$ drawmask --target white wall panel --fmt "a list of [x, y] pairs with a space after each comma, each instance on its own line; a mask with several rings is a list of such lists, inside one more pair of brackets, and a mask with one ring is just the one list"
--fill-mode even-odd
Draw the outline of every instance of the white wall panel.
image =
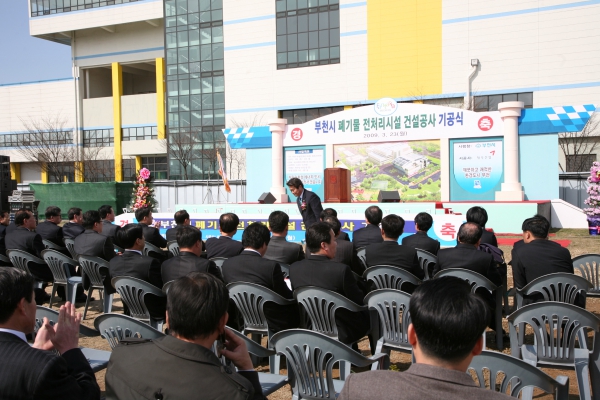
[[166, 149], [165, 140], [145, 140], [141, 141], [122, 141], [122, 154], [125, 156], [146, 155], [165, 154], [167, 153]]
[[122, 108], [121, 106], [122, 122], [122, 126], [135, 125], [156, 125], [157, 121], [156, 100], [156, 93], [148, 94], [121, 96]]
[[114, 123], [113, 120], [113, 102], [112, 97], [106, 97], [104, 98], [85, 99], [82, 101], [83, 105], [82, 115], [83, 113], [83, 125], [84, 129], [102, 128], [107, 127], [112, 127]]

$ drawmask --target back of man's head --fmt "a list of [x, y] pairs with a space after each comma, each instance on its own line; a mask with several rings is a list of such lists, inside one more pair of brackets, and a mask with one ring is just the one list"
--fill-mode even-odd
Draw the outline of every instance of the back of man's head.
[[126, 249], [130, 249], [134, 247], [137, 239], [143, 239], [143, 228], [141, 225], [132, 223], [124, 226], [116, 232], [117, 242], [119, 243]]
[[264, 244], [268, 246], [270, 239], [270, 233], [267, 227], [261, 223], [255, 222], [246, 227], [247, 228], [243, 231], [242, 240], [242, 244], [245, 248], [249, 248], [257, 250], [263, 247]]
[[94, 210], [87, 210], [83, 215], [83, 219], [82, 224], [85, 229], [93, 229], [95, 224], [97, 223], [101, 223], [101, 219], [100, 214], [98, 211]]
[[382, 219], [381, 225], [385, 235], [387, 239], [392, 239], [397, 240], [401, 234], [402, 235], [405, 224], [404, 218], [394, 214], [390, 214]]
[[487, 326], [488, 318], [488, 310], [484, 301], [476, 294], [472, 293], [469, 285], [460, 278], [448, 276], [427, 281], [417, 287], [412, 294], [409, 306], [411, 321], [416, 334], [420, 350], [427, 356], [446, 363], [460, 362], [466, 358], [471, 352]]
[[330, 216], [326, 216], [324, 220], [322, 221], [328, 223], [336, 236], [340, 233], [341, 227], [341, 223], [337, 217], [332, 215], [328, 215]]
[[433, 223], [433, 219], [431, 215], [425, 212], [421, 212], [416, 215], [414, 220], [418, 230], [426, 232], [432, 227]]
[[378, 226], [381, 222], [383, 214], [381, 209], [377, 206], [369, 206], [365, 211], [365, 217], [366, 219], [370, 224]]
[[106, 219], [107, 215], [108, 215], [113, 213], [113, 209], [111, 205], [102, 205], [98, 210], [98, 211], [100, 214], [101, 219]]
[[320, 220], [323, 221], [324, 221], [327, 216], [330, 216], [337, 217], [337, 212], [335, 209], [331, 208], [325, 208], [320, 214]]
[[14, 313], [20, 301], [24, 298], [30, 304], [33, 300], [34, 281], [32, 275], [16, 268], [5, 268], [0, 268], [0, 324], [6, 323]]
[[68, 210], [68, 218], [70, 221], [72, 220], [77, 216], [81, 215], [82, 209], [77, 207], [73, 207]]
[[314, 224], [309, 227], [306, 233], [306, 245], [310, 252], [314, 254], [319, 252], [321, 249], [321, 242], [330, 243], [331, 239], [331, 232], [332, 230], [331, 225], [325, 222], [320, 222]]
[[169, 327], [169, 333], [190, 340], [205, 338], [218, 329], [220, 321], [227, 311], [229, 302], [229, 293], [222, 281], [207, 273], [194, 272], [178, 279], [171, 284], [167, 296], [167, 307]]
[[55, 206], [50, 206], [46, 208], [45, 213], [45, 218], [48, 219], [53, 218], [51, 217], [61, 216], [61, 210], [59, 207]]
[[478, 206], [474, 206], [468, 210], [466, 214], [466, 218], [467, 222], [475, 222], [483, 228], [486, 226], [488, 219], [488, 214], [484, 208]]
[[193, 247], [196, 243], [200, 241], [200, 232], [197, 228], [190, 225], [183, 225], [177, 230], [176, 239], [178, 244], [181, 249], [185, 248], [189, 249]]
[[268, 221], [270, 228], [273, 233], [281, 233], [285, 231], [288, 227], [289, 221], [289, 215], [282, 211], [273, 211], [269, 216]]
[[458, 241], [465, 244], [476, 245], [481, 238], [483, 233], [483, 228], [476, 223], [472, 222], [466, 222], [461, 225], [458, 232]]
[[225, 213], [220, 216], [219, 222], [220, 224], [220, 229], [223, 233], [230, 234], [236, 231], [238, 227], [239, 223], [239, 218], [236, 214], [232, 213]]
[[22, 209], [16, 212], [14, 220], [16, 226], [20, 226], [24, 225], [25, 221], [31, 217], [32, 217], [31, 211], [24, 209]]
[[550, 226], [549, 221], [543, 216], [538, 214], [533, 217], [527, 219], [523, 222], [522, 227], [523, 232], [527, 231], [531, 233], [535, 239], [545, 239], [548, 237]]
[[138, 222], [142, 222], [147, 216], [148, 218], [152, 210], [148, 207], [141, 207], [143, 208], [138, 208], [135, 212], [135, 217]]
[[178, 210], [174, 215], [174, 219], [176, 224], [178, 225], [182, 225], [186, 222], [185, 221], [189, 219], [189, 213], [185, 210]]

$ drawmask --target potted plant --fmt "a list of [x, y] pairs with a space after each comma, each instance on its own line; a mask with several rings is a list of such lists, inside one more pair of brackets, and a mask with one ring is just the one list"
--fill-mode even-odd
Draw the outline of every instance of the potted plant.
[[587, 192], [589, 196], [584, 202], [588, 207], [583, 209], [583, 210], [587, 217], [590, 235], [600, 235], [600, 162], [593, 162], [590, 172], [590, 177], [587, 178], [589, 185]]

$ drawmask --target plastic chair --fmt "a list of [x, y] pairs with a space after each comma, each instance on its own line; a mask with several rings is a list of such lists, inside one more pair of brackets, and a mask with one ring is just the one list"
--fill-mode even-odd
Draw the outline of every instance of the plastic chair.
[[222, 276], [223, 276], [222, 266], [225, 260], [227, 260], [227, 258], [221, 257], [214, 257], [209, 260], [212, 261], [213, 261], [219, 270]]
[[88, 289], [87, 297], [82, 319], [85, 319], [91, 297], [94, 290], [98, 290], [103, 302], [103, 313], [110, 313], [112, 310], [113, 294], [105, 294], [104, 279], [100, 271], [104, 270], [105, 275], [109, 275], [109, 263], [102, 258], [89, 256], [78, 256], [79, 264], [83, 272], [88, 278], [90, 282], [90, 285]]
[[425, 275], [423, 280], [428, 280], [432, 278], [432, 273], [434, 268], [438, 261], [437, 256], [431, 253], [421, 249], [416, 249], [418, 259], [420, 265], [423, 270]]
[[43, 284], [43, 280], [36, 277], [29, 271], [28, 264], [31, 262], [39, 264], [45, 264], [44, 260], [41, 259], [27, 252], [21, 250], [15, 249], [9, 249], [6, 251], [9, 259], [13, 267], [20, 269], [33, 276], [35, 280], [35, 288], [42, 288]]
[[166, 297], [162, 290], [142, 280], [131, 277], [116, 277], [112, 279], [112, 284], [121, 297], [122, 301], [126, 304], [129, 309], [131, 316], [136, 319], [147, 323], [154, 328], [162, 331], [164, 320], [151, 317], [144, 300], [145, 295], [153, 295], [162, 298]]
[[164, 284], [162, 288], [163, 293], [166, 295], [168, 294], [168, 291], [170, 287], [175, 280], [173, 280]]
[[[410, 300], [410, 294], [392, 289], [383, 289], [373, 291], [366, 296], [364, 300], [368, 307], [377, 311], [378, 318], [377, 329], [381, 329], [381, 333], [377, 332], [374, 336], [377, 341], [375, 353], [386, 353], [389, 357], [392, 349], [406, 353], [412, 353], [412, 347], [408, 341], [407, 331], [410, 324], [410, 318], [408, 309]], [[385, 369], [389, 369], [389, 365], [385, 365]]]
[[155, 339], [166, 335], [164, 333], [152, 327], [147, 324], [136, 319], [125, 315], [112, 313], [98, 316], [94, 321], [94, 327], [98, 330], [99, 334], [102, 338], [106, 339], [112, 350], [119, 344], [122, 339], [131, 337], [138, 338]]
[[[244, 328], [243, 333], [248, 334], [257, 335], [259, 340], [262, 335], [266, 335], [270, 341], [273, 332], [268, 329], [268, 323], [263, 310], [265, 302], [271, 302], [283, 306], [296, 304], [296, 300], [289, 300], [284, 298], [271, 290], [257, 284], [242, 282], [238, 282], [227, 285], [231, 299], [234, 301], [244, 320]], [[279, 358], [273, 355], [270, 360], [271, 371], [279, 373]]]
[[48, 240], [44, 239], [42, 239], [42, 241], [46, 249], [50, 249], [59, 251], [65, 249], [65, 247], [57, 245], [54, 243]]
[[[500, 377], [500, 388], [499, 392], [517, 398], [522, 394], [521, 398], [531, 400], [533, 393], [533, 388], [536, 387], [547, 393], [554, 394], [555, 400], [568, 400], [569, 394], [569, 378], [566, 376], [559, 376], [555, 379], [546, 374], [539, 369], [523, 361], [511, 356], [501, 353], [489, 351], [483, 351], [480, 355], [473, 357], [471, 363], [468, 368], [476, 373], [479, 385], [482, 389], [486, 389], [496, 391], [497, 381]], [[486, 380], [484, 374], [485, 369], [489, 371], [489, 382], [495, 383], [486, 387]], [[482, 397], [486, 397], [482, 393]], [[510, 390], [507, 390], [510, 385]]]
[[586, 254], [573, 258], [572, 262], [575, 270], [579, 271], [583, 277], [589, 281], [594, 287], [586, 293], [588, 297], [600, 297], [600, 254]]
[[502, 285], [497, 286], [481, 274], [469, 270], [456, 268], [443, 269], [433, 277], [437, 278], [445, 276], [454, 276], [462, 279], [471, 285], [471, 290], [474, 294], [477, 289], [483, 288], [489, 291], [495, 298], [496, 306], [494, 315], [496, 331], [496, 341], [497, 349], [501, 351], [503, 350], [502, 311], [502, 296], [504, 288]]
[[50, 249], [45, 249], [41, 254], [44, 260], [52, 272], [54, 279], [53, 286], [49, 303], [49, 308], [51, 308], [55, 293], [58, 286], [64, 286], [66, 291], [66, 298], [73, 304], [75, 304], [77, 288], [82, 282], [82, 277], [78, 276], [71, 276], [69, 266], [77, 267], [78, 263], [74, 260], [68, 257], [56, 250]]
[[173, 256], [178, 256], [180, 253], [180, 248], [177, 242], [178, 241], [171, 241], [167, 243], [167, 247], [170, 252], [171, 252]]
[[372, 281], [377, 289], [391, 289], [402, 290], [402, 286], [406, 283], [409, 283], [415, 286], [421, 285], [422, 281], [409, 272], [399, 267], [384, 265], [377, 265], [371, 267], [364, 272], [363, 278], [368, 281]]
[[[600, 319], [592, 313], [570, 304], [554, 302], [541, 302], [525, 306], [511, 314], [508, 318], [510, 331], [511, 355], [520, 358], [535, 367], [540, 367], [575, 370], [580, 395], [581, 399], [591, 399], [589, 378], [595, 400], [600, 399]], [[575, 348], [575, 338], [581, 338], [580, 332], [584, 329], [594, 330], [594, 338], [593, 351], [589, 351], [586, 345], [579, 344], [579, 348]], [[525, 336], [524, 324], [531, 325], [535, 339], [535, 345], [519, 345], [524, 341], [520, 336]]]
[[[106, 368], [108, 364], [111, 353], [112, 352], [83, 347], [82, 346], [81, 351], [88, 361], [93, 371], [96, 372], [100, 371]], [[52, 309], [40, 306], [37, 306], [34, 330], [34, 336], [42, 325], [44, 316], [49, 319], [51, 325], [54, 325], [58, 320], [59, 312]], [[96, 337], [101, 334], [97, 331], [87, 327], [80, 323], [79, 333], [84, 336], [92, 337]]]
[[0, 262], [7, 263], [11, 263], [10, 259], [6, 256], [2, 254], [0, 254]]
[[64, 241], [65, 241], [65, 245], [67, 249], [71, 255], [73, 260], [78, 260], [78, 256], [74, 249], [74, 239], [69, 238], [65, 238]]
[[152, 253], [158, 254], [159, 258], [164, 258], [165, 252], [160, 248], [150, 243], [146, 242], [143, 251], [143, 255], [153, 257], [151, 254]]
[[[363, 368], [370, 366], [374, 369], [382, 369], [384, 362], [389, 357], [385, 354], [376, 354], [370, 357], [365, 357], [335, 339], [320, 333], [301, 329], [281, 331], [272, 337], [272, 343], [277, 353], [286, 356], [290, 384], [292, 385], [293, 399], [335, 399], [345, 383], [343, 379], [335, 381], [332, 377], [333, 364], [340, 363], [340, 376], [349, 376], [350, 364]], [[342, 374], [342, 370], [346, 364], [346, 374]]]
[[361, 247], [357, 249], [357, 256], [360, 261], [362, 264], [365, 270], [368, 268], [366, 260], [366, 249], [365, 247]]
[[[284, 375], [280, 375], [279, 371], [275, 371], [270, 367], [270, 373], [258, 372], [259, 379], [264, 397], [268, 396], [288, 383], [288, 377]], [[260, 345], [241, 333], [231, 328], [227, 327], [233, 334], [245, 341], [248, 352], [252, 355], [260, 358], [267, 357], [271, 358], [275, 357], [280, 358], [276, 354], [275, 350], [265, 348]]]
[[554, 273], [545, 275], [533, 280], [521, 289], [516, 289], [516, 295], [517, 309], [523, 307], [524, 297], [535, 293], [539, 293], [544, 297], [544, 301], [551, 301], [574, 304], [577, 295], [586, 296], [586, 292], [594, 286], [585, 278], [569, 273]]
[[290, 265], [288, 264], [283, 263], [279, 263], [280, 266], [284, 277], [284, 279], [289, 278]]

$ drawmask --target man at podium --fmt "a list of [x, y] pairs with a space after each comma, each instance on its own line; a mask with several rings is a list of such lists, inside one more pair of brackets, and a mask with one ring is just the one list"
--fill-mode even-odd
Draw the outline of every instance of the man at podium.
[[306, 229], [315, 223], [319, 222], [320, 215], [323, 210], [319, 196], [311, 191], [305, 190], [302, 181], [298, 178], [291, 178], [286, 184], [293, 195], [297, 197], [297, 204]]

